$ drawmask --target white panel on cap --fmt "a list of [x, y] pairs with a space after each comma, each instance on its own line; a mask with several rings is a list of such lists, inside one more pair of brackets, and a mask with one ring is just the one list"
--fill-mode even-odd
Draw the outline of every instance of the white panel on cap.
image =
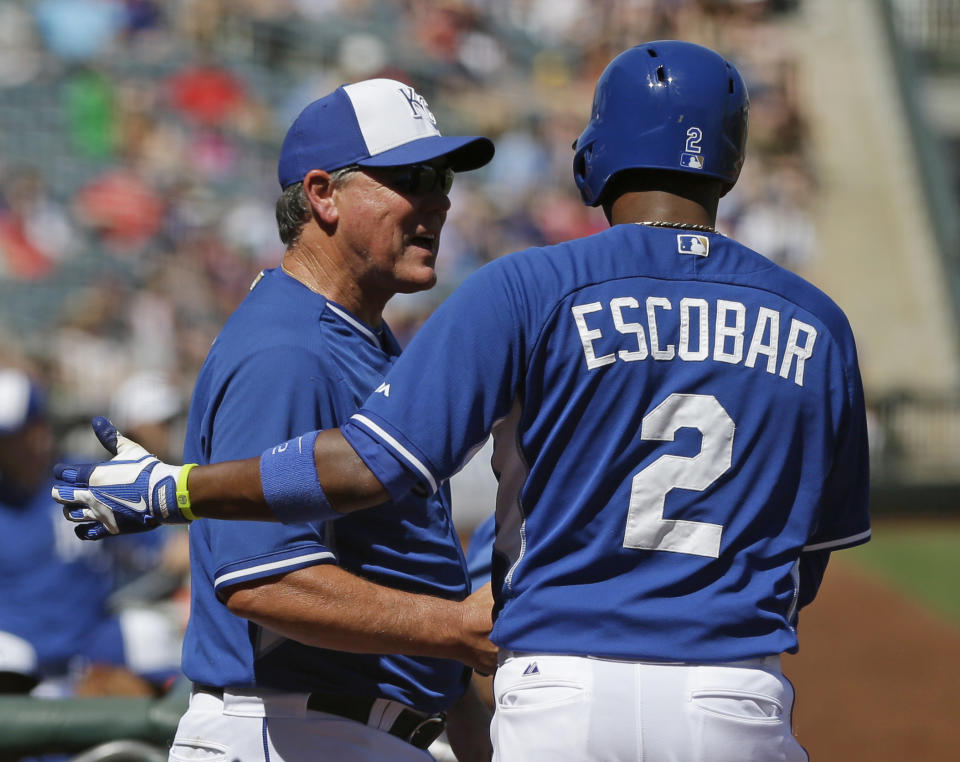
[[425, 99], [410, 86], [391, 79], [373, 79], [345, 86], [344, 91], [351, 100], [364, 139], [371, 157], [415, 140], [440, 134], [436, 121]]
[[17, 429], [24, 423], [28, 409], [30, 393], [30, 383], [28, 377], [19, 371], [11, 370], [0, 371], [0, 429], [13, 430]]

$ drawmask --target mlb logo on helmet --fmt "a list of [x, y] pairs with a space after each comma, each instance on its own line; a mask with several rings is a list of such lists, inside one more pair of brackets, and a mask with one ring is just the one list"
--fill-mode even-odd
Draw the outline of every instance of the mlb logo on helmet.
[[681, 166], [691, 169], [702, 169], [704, 165], [704, 161], [701, 155], [689, 153], [682, 153], [680, 162]]
[[709, 240], [706, 236], [686, 234], [677, 234], [678, 252], [682, 254], [691, 254], [706, 257], [709, 253]]

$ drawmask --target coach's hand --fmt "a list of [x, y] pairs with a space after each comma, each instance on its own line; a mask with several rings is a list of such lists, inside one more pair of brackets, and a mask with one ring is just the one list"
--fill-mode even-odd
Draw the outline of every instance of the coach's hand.
[[468, 648], [468, 655], [461, 659], [481, 675], [490, 675], [496, 670], [498, 658], [498, 648], [488, 638], [493, 625], [492, 614], [494, 602], [491, 585], [487, 583], [463, 601], [461, 605], [463, 638]]
[[95, 434], [103, 446], [116, 457], [101, 463], [75, 465], [56, 464], [54, 471], [55, 484], [52, 490], [53, 499], [64, 505], [64, 517], [80, 524], [74, 529], [78, 537], [87, 540], [97, 540], [112, 534], [125, 534], [150, 530], [162, 523], [185, 523], [193, 518], [185, 485], [189, 466], [173, 466], [163, 463], [138, 444], [120, 434], [108, 418], [96, 417], [92, 423]]

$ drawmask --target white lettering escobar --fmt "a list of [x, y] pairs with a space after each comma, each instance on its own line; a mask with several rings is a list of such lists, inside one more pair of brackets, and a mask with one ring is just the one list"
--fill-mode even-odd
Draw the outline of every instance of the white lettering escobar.
[[[778, 310], [761, 306], [751, 324], [747, 326], [747, 306], [740, 302], [718, 299], [711, 303], [702, 298], [684, 297], [679, 300], [679, 331], [677, 336], [664, 336], [658, 325], [658, 312], [675, 309], [673, 302], [667, 297], [649, 296], [641, 301], [633, 296], [620, 296], [603, 303], [597, 301], [572, 306], [572, 312], [582, 344], [587, 367], [591, 370], [615, 363], [654, 360], [704, 361], [711, 357], [714, 361], [755, 367], [759, 361], [766, 371], [803, 386], [804, 364], [812, 355], [817, 335], [815, 327], [791, 317], [787, 342], [781, 349], [779, 339], [781, 314]], [[610, 321], [614, 331], [625, 338], [616, 350], [597, 356], [594, 343], [603, 340], [610, 331]]]

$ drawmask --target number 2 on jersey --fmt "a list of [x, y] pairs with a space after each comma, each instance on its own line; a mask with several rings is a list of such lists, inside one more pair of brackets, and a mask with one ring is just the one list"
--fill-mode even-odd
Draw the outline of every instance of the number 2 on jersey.
[[676, 431], [689, 426], [698, 429], [702, 436], [701, 451], [693, 457], [663, 455], [633, 477], [623, 547], [636, 549], [669, 551], [718, 558], [723, 525], [676, 519], [665, 519], [663, 515], [667, 493], [676, 488], [703, 491], [720, 477], [731, 466], [735, 423], [714, 396], [693, 394], [672, 394], [642, 419], [641, 438], [645, 440], [673, 441]]

